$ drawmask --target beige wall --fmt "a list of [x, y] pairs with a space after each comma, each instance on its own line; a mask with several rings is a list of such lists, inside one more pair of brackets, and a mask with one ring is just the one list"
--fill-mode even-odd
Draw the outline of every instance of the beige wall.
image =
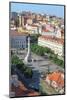
[[27, 24], [32, 24], [32, 19], [27, 19]]

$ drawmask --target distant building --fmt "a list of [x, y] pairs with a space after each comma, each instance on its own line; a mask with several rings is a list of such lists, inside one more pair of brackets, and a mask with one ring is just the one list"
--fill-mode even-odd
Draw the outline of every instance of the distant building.
[[47, 35], [51, 36], [55, 36], [56, 35], [55, 32], [51, 32], [45, 29], [46, 30], [42, 31], [42, 35], [47, 36]]
[[55, 29], [57, 28], [54, 29], [54, 28], [47, 25], [47, 27], [42, 28], [42, 34], [45, 35], [53, 35], [58, 38], [62, 38], [62, 36], [64, 33], [64, 31], [59, 28]]
[[19, 24], [19, 28], [21, 25], [21, 15], [18, 15]]
[[11, 29], [10, 33], [11, 39], [11, 48], [20, 48], [18, 49], [22, 48], [26, 48], [26, 35], [23, 34], [13, 30], [13, 32]]
[[20, 26], [24, 27], [24, 17], [20, 14], [18, 15], [19, 23], [19, 27], [22, 27]]
[[42, 20], [42, 15], [38, 14], [35, 16], [36, 21], [37, 20], [38, 21]]
[[64, 30], [62, 28], [61, 33], [61, 38], [64, 39]]
[[45, 47], [47, 47], [54, 51], [55, 54], [58, 54], [58, 56], [63, 56], [63, 52], [64, 40], [59, 38], [53, 37], [55, 36], [43, 35], [45, 36], [40, 36], [38, 39], [38, 45]]
[[62, 37], [61, 28], [57, 27], [59, 26], [54, 26], [56, 27], [55, 30], [56, 36], [57, 38], [61, 38]]
[[11, 12], [10, 20], [11, 19], [16, 20], [18, 15], [18, 13], [16, 12]]
[[33, 25], [30, 25], [26, 24], [26, 29], [32, 32], [30, 33], [33, 34], [41, 34], [42, 31], [42, 27], [37, 25], [31, 24]]
[[[55, 27], [51, 26], [51, 24], [46, 24], [45, 27], [45, 29], [51, 32], [54, 32], [54, 28]], [[45, 30], [44, 29], [44, 31], [45, 31]]]
[[48, 21], [50, 20], [50, 16], [48, 15], [46, 15], [47, 22]]
[[27, 20], [27, 24], [30, 24], [30, 26], [33, 22], [31, 18], [30, 18], [28, 19]]
[[35, 19], [36, 15], [35, 13], [32, 13], [32, 19]]

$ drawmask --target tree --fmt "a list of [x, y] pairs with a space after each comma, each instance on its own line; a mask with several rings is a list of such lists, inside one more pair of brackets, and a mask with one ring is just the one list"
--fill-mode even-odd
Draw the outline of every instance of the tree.
[[23, 64], [22, 60], [18, 59], [20, 58], [15, 55], [14, 54], [11, 58], [11, 63], [16, 65], [19, 64]]
[[33, 72], [31, 68], [26, 68], [26, 70], [24, 72], [25, 77], [30, 78], [32, 78]]
[[57, 54], [54, 54], [54, 51], [49, 48], [45, 47], [42, 47], [36, 44], [31, 44], [31, 48], [32, 52], [36, 53], [35, 54], [43, 56], [46, 52], [47, 53], [49, 60], [50, 58], [53, 62], [62, 67], [64, 66], [64, 61], [59, 59]]
[[38, 34], [35, 34], [31, 35], [31, 43], [37, 43], [39, 35], [40, 37], [41, 35], [37, 33]]
[[49, 59], [53, 59], [53, 57], [51, 53], [49, 56]]
[[53, 60], [56, 64], [57, 60], [58, 55], [56, 54], [54, 54]]
[[[25, 77], [30, 78], [32, 78], [33, 73], [32, 68], [30, 68], [24, 64], [22, 60], [18, 59], [20, 58], [18, 57], [17, 56], [13, 55], [11, 61], [12, 64], [17, 66], [15, 67], [22, 72], [21, 73], [25, 75]], [[12, 68], [11, 71], [12, 74], [14, 68]]]

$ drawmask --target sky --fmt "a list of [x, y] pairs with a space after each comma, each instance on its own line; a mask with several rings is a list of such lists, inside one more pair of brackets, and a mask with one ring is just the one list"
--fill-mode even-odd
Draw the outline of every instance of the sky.
[[33, 4], [19, 3], [11, 3], [11, 12], [16, 12], [29, 11], [37, 13], [45, 14], [52, 15], [56, 15], [56, 16], [64, 18], [64, 6], [62, 5], [63, 6], [55, 5], [47, 5], [49, 4], [45, 5], [43, 5], [37, 4], [39, 5]]

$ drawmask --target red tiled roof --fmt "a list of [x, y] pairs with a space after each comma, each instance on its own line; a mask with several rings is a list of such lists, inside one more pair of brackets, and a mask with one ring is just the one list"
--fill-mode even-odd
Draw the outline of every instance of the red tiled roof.
[[64, 74], [60, 72], [53, 72], [52, 74], [48, 74], [48, 76], [49, 80], [54, 81], [59, 85], [57, 86], [64, 86], [64, 78], [60, 75]]
[[47, 29], [43, 29], [44, 32], [51, 32]]

